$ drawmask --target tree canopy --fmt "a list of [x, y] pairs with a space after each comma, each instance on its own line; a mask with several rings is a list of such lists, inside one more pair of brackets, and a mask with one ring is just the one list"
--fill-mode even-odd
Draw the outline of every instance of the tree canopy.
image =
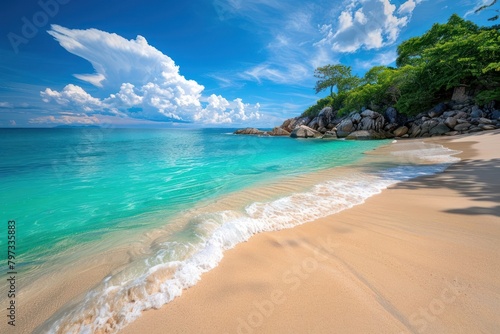
[[439, 44], [447, 42], [458, 37], [465, 39], [474, 34], [479, 30], [479, 27], [470, 21], [465, 21], [457, 15], [453, 14], [446, 24], [434, 24], [431, 29], [421, 36], [411, 38], [408, 40], [401, 43], [397, 48], [398, 56], [396, 60], [397, 67], [400, 67], [406, 65], [421, 65], [423, 53], [426, 50]]
[[334, 65], [327, 65], [322, 67], [318, 67], [315, 71], [314, 76], [319, 79], [316, 83], [315, 89], [316, 93], [318, 93], [326, 89], [330, 88], [330, 96], [334, 97], [333, 96], [333, 90], [335, 86], [339, 94], [350, 90], [358, 85], [359, 85], [360, 81], [358, 77], [352, 75], [351, 71], [351, 67], [340, 64]]
[[[317, 93], [330, 87], [330, 97], [319, 101], [322, 106], [329, 105], [345, 113], [365, 107], [373, 109], [395, 106], [399, 111], [409, 114], [416, 114], [429, 108], [435, 103], [451, 99], [455, 87], [466, 87], [474, 98], [477, 104], [482, 105], [491, 101], [500, 101], [500, 30], [498, 26], [481, 27], [454, 14], [443, 24], [435, 24], [423, 35], [411, 38], [401, 43], [397, 49], [398, 54], [396, 62], [397, 68], [382, 66], [376, 66], [366, 72], [363, 78], [351, 75], [351, 67], [339, 64], [320, 67], [315, 71], [315, 77], [319, 78], [315, 88]], [[311, 113], [319, 108], [309, 108], [306, 112]], [[337, 88], [338, 94], [333, 94], [333, 87]], [[487, 8], [496, 3], [494, 0]]]

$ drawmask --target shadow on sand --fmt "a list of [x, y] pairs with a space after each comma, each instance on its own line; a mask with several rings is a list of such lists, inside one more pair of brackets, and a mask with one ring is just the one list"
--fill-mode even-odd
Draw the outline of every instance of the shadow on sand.
[[449, 189], [457, 192], [462, 196], [467, 197], [473, 201], [484, 202], [492, 202], [494, 204], [490, 206], [483, 202], [481, 206], [476, 206], [465, 208], [460, 208], [444, 211], [455, 214], [476, 215], [492, 215], [500, 217], [500, 159], [494, 159], [490, 160], [464, 160], [452, 165], [443, 173], [427, 176], [417, 178], [400, 183], [394, 186], [395, 189], [404, 189], [408, 190], [423, 189]]

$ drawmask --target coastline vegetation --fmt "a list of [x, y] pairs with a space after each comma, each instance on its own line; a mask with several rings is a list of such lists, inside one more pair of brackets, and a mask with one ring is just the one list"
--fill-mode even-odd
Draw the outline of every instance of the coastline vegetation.
[[316, 104], [308, 108], [301, 116], [315, 117], [324, 107], [329, 106], [338, 111], [340, 115], [366, 107], [376, 111], [390, 107], [394, 107], [404, 114], [414, 115], [427, 110], [437, 103], [451, 99], [454, 91], [457, 87], [463, 87], [476, 104], [483, 105], [493, 101], [500, 101], [500, 25], [481, 27], [454, 14], [445, 24], [435, 24], [422, 36], [410, 38], [398, 45], [396, 67], [376, 66], [372, 68], [362, 77], [352, 75], [350, 67], [340, 64], [323, 66], [316, 69], [315, 76], [318, 80], [315, 87], [316, 93], [329, 89], [330, 95], [318, 100]]

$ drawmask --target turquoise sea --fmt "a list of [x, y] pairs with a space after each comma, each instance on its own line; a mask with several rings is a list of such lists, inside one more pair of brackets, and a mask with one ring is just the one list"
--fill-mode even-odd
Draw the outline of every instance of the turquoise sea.
[[[358, 172], [354, 176], [327, 180], [302, 191], [287, 194], [262, 202], [248, 200], [244, 207], [204, 212], [203, 208], [225, 197], [237, 196], [246, 190], [283, 179], [355, 164], [363, 158], [363, 154], [391, 141], [297, 140], [279, 137], [236, 136], [231, 129], [175, 129], [60, 128], [56, 129], [0, 129], [0, 217], [2, 221], [15, 220], [17, 228], [17, 267], [28, 278], [35, 279], [43, 273], [43, 267], [54, 266], [60, 257], [78, 257], [83, 244], [105, 244], [122, 233], [139, 235], [149, 230], [166, 229], [184, 215], [186, 221], [172, 233], [166, 236], [128, 268], [104, 281], [85, 298], [85, 302], [54, 315], [39, 331], [44, 332], [92, 332], [110, 323], [108, 319], [121, 319], [111, 324], [114, 331], [137, 318], [143, 310], [167, 303], [199, 280], [201, 274], [216, 266], [224, 251], [260, 232], [290, 227], [333, 213], [360, 203], [395, 182], [419, 175], [442, 171], [451, 160], [436, 159], [436, 164], [419, 166], [399, 162], [395, 165], [373, 166], [372, 173]], [[449, 156], [450, 152], [433, 148], [427, 156]], [[0, 249], [5, 249], [6, 239], [1, 238]]]
[[[295, 174], [353, 162], [361, 157], [361, 153], [379, 146], [379, 142], [358, 143], [345, 141], [323, 142], [232, 135], [229, 129], [177, 130], [165, 129], [112, 129], [79, 128], [73, 129], [0, 129], [0, 174], [2, 189], [0, 196], [0, 217], [16, 220], [22, 264], [28, 266], [76, 244], [106, 237], [107, 233], [122, 229], [132, 229], [155, 224], [160, 216], [164, 222], [171, 215], [191, 207], [195, 203], [245, 188], [257, 182], [285, 175]], [[1, 245], [7, 240], [0, 240]]]

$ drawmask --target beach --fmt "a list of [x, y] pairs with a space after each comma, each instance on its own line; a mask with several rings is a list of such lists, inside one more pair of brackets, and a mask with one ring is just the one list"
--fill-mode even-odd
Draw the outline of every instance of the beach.
[[126, 333], [414, 333], [497, 333], [500, 329], [500, 245], [500, 181], [499, 177], [500, 154], [498, 150], [499, 130], [472, 135], [426, 139], [463, 152], [458, 155], [462, 160], [442, 173], [401, 182], [368, 199], [362, 204], [333, 215], [291, 229], [262, 233], [226, 252], [216, 268], [203, 275], [199, 283], [183, 292], [182, 296], [158, 310], [149, 310], [121, 332]]
[[344, 3], [321, 1], [152, 1], [145, 5], [134, 0], [121, 5], [78, 1], [47, 0], [28, 3], [13, 2], [5, 7], [0, 96], [0, 216], [4, 223], [0, 246], [4, 253], [0, 300], [4, 320], [0, 322], [0, 334], [115, 334], [202, 333], [206, 334], [359, 333], [487, 333], [500, 334], [500, 121], [500, 18], [497, 0], [462, 1], [450, 6], [438, 1], [351, 0]]
[[[38, 266], [45, 273], [31, 283], [25, 278], [19, 294], [16, 333], [77, 333], [86, 330], [96, 333], [346, 333], [426, 333], [495, 333], [500, 326], [496, 316], [500, 309], [499, 252], [500, 226], [498, 163], [500, 159], [496, 146], [500, 130], [473, 135], [392, 141], [364, 151], [364, 157], [353, 165], [338, 166], [263, 182], [194, 206], [164, 228], [146, 229], [140, 233], [132, 229], [108, 235], [105, 240], [81, 245], [77, 252], [63, 252], [51, 266]], [[168, 245], [179, 245], [176, 232], [206, 236], [188, 256], [157, 260]], [[282, 145], [327, 145], [323, 142], [284, 140]], [[450, 161], [450, 153], [462, 159], [439, 174]], [[268, 138], [249, 138], [263, 144]], [[160, 300], [153, 309], [150, 301]], [[430, 162], [416, 157], [423, 154]], [[339, 140], [338, 145], [353, 145]], [[407, 179], [418, 174], [427, 176]]]

